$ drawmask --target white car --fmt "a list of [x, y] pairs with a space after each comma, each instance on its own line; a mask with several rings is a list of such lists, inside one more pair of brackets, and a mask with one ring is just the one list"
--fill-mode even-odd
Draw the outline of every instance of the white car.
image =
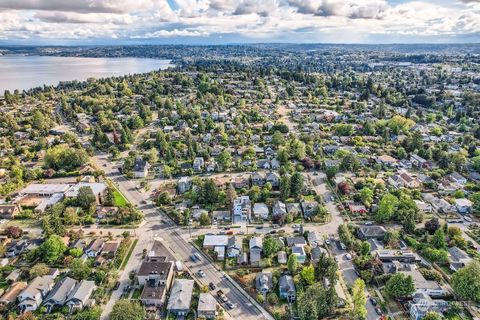
[[348, 252], [345, 256], [347, 260], [351, 260], [352, 258], [352, 257]]
[[464, 216], [464, 220], [468, 222], [472, 222], [473, 221], [472, 218], [468, 217], [469, 216]]
[[201, 278], [205, 277], [205, 272], [203, 270], [199, 270], [197, 273], [197, 275]]

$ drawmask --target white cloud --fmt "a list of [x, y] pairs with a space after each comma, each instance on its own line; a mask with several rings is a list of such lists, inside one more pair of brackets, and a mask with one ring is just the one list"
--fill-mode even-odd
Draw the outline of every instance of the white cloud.
[[85, 38], [136, 39], [190, 37], [205, 37], [218, 34], [233, 34], [264, 41], [275, 41], [279, 39], [295, 42], [301, 37], [305, 41], [361, 42], [378, 35], [433, 36], [461, 36], [480, 32], [480, 2], [472, 0], [442, 1], [433, 0], [407, 1], [396, 5], [390, 4], [384, 0], [174, 0], [173, 9], [166, 0], [0, 0], [0, 39], [26, 39], [80, 39]]

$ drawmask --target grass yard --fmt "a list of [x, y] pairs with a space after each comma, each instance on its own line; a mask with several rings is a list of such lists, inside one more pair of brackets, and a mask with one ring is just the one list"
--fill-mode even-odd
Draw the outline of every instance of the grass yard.
[[138, 300], [142, 292], [143, 288], [143, 286], [140, 287], [134, 290], [134, 292], [132, 294], [131, 299], [133, 299]]
[[132, 254], [134, 249], [138, 242], [138, 239], [135, 239], [133, 243], [130, 247], [127, 255], [124, 259], [121, 265], [121, 268], [119, 269], [123, 270], [128, 262]]
[[126, 198], [117, 190], [114, 190], [113, 193], [114, 201], [114, 205], [118, 207], [124, 207], [126, 206], [128, 202]]

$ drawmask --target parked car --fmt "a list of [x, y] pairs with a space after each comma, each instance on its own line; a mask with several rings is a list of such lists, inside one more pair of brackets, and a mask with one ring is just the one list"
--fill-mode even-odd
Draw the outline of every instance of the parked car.
[[348, 252], [345, 256], [347, 260], [351, 260], [352, 258], [352, 257]]
[[377, 302], [375, 298], [371, 297], [369, 299], [373, 306], [376, 306], [377, 304]]
[[376, 307], [375, 310], [378, 315], [382, 315], [382, 310], [378, 307]]
[[228, 299], [225, 294], [224, 294], [222, 290], [218, 290], [216, 293], [219, 298], [222, 302], [227, 302], [228, 300]]
[[210, 290], [215, 290], [216, 288], [215, 284], [211, 282], [210, 281], [209, 286]]
[[279, 229], [280, 227], [280, 225], [276, 224], [272, 224], [272, 228], [275, 229]]
[[114, 290], [118, 290], [119, 286], [120, 286], [120, 282], [118, 281], [117, 281], [114, 286], [113, 289]]
[[205, 272], [203, 270], [199, 270], [197, 273], [198, 276], [202, 278], [205, 277]]
[[236, 306], [235, 304], [230, 301], [228, 301], [227, 300], [226, 305], [228, 308], [229, 309], [231, 310], [235, 308]]
[[472, 222], [473, 221], [472, 218], [468, 217], [469, 216], [464, 216], [464, 220], [468, 222]]

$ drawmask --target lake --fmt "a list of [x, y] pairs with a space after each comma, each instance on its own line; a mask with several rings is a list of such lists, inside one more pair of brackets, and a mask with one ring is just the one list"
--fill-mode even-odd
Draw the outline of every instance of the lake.
[[85, 80], [92, 77], [99, 78], [129, 74], [142, 73], [161, 69], [165, 69], [171, 66], [170, 60], [147, 59], [141, 58], [92, 58], [70, 57], [33, 56], [13, 55], [0, 56], [0, 95], [3, 95], [5, 89], [12, 91], [16, 89], [23, 90], [45, 85], [57, 85], [60, 81]]

